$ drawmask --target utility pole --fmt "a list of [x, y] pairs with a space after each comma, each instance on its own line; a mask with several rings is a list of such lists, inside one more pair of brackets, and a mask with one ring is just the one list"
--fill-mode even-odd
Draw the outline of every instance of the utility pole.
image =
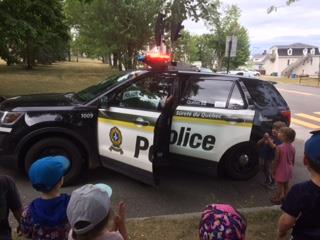
[[228, 53], [227, 68], [227, 74], [229, 74], [230, 62], [230, 60], [231, 56], [230, 58], [231, 53], [232, 39], [232, 37], [227, 44], [229, 45], [228, 48]]

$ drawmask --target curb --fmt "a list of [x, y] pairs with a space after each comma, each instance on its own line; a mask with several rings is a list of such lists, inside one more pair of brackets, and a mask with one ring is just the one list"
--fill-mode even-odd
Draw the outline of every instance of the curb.
[[[154, 220], [154, 219], [159, 220], [167, 220], [165, 219], [172, 220], [180, 220], [192, 218], [200, 218], [201, 214], [201, 212], [195, 212], [193, 213], [178, 214], [166, 215], [152, 216], [148, 217], [134, 218], [129, 218], [126, 220], [131, 221], [135, 221]], [[281, 211], [280, 206], [275, 206], [277, 205], [273, 206], [256, 207], [248, 208], [241, 208], [237, 209], [239, 212], [244, 213], [249, 213], [265, 211], [277, 210]]]

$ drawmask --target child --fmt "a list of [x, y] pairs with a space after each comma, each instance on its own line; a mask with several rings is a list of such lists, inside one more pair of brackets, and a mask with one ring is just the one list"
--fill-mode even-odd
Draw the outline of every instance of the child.
[[41, 197], [34, 200], [24, 209], [21, 220], [20, 231], [27, 238], [37, 240], [63, 240], [67, 238], [70, 227], [67, 218], [66, 211], [70, 196], [66, 194], [60, 194], [60, 189], [63, 184], [63, 178], [70, 165], [69, 160], [63, 156], [51, 156], [40, 159], [32, 164], [29, 170], [29, 178], [34, 188], [42, 193]]
[[280, 204], [286, 196], [288, 191], [289, 185], [289, 180], [291, 180], [292, 176], [293, 169], [295, 157], [295, 149], [292, 143], [294, 141], [296, 133], [292, 128], [286, 127], [282, 127], [279, 132], [279, 138], [283, 143], [277, 147], [276, 152], [276, 159], [274, 163], [273, 170], [273, 176], [277, 184], [277, 188], [276, 195], [270, 201], [275, 204]]
[[276, 146], [281, 144], [282, 143], [278, 138], [278, 134], [279, 130], [283, 127], [286, 127], [285, 123], [280, 121], [278, 121], [273, 123], [272, 130], [272, 136], [271, 136], [267, 133], [265, 133], [263, 138], [260, 140], [258, 142], [260, 161], [261, 166], [264, 174], [265, 176], [265, 184], [268, 188], [272, 188], [274, 183], [274, 181], [272, 177], [272, 163], [275, 158], [275, 150]]
[[7, 176], [0, 176], [0, 239], [3, 240], [11, 240], [11, 230], [8, 219], [9, 215], [9, 210], [11, 210], [14, 216], [19, 223], [20, 219], [22, 211], [22, 204], [20, 198], [20, 196], [14, 181], [9, 177]]
[[206, 207], [202, 213], [201, 220], [199, 226], [199, 236], [200, 240], [245, 240], [245, 233], [247, 224], [245, 218], [231, 206], [226, 204], [211, 204]]
[[119, 205], [118, 214], [115, 219], [115, 223], [113, 229], [115, 231], [109, 231], [107, 228], [109, 220], [111, 217], [111, 203], [110, 198], [113, 190], [107, 185], [103, 184], [87, 184], [73, 191], [71, 197], [67, 210], [67, 215], [72, 228], [69, 234], [69, 240], [77, 239], [78, 240], [128, 240], [127, 230], [125, 224], [125, 206], [122, 201]]
[[305, 146], [305, 153], [303, 161], [312, 178], [308, 181], [294, 185], [289, 192], [282, 206], [283, 213], [279, 219], [278, 228], [278, 239], [281, 239], [286, 236], [289, 230], [292, 229], [292, 240], [316, 240], [320, 239], [320, 222], [318, 218], [320, 214], [320, 131], [312, 132], [313, 136], [306, 141]]

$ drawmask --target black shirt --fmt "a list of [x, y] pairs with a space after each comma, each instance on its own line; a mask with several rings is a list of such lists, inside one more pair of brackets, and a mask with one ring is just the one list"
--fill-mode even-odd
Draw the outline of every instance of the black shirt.
[[315, 184], [311, 181], [300, 183], [293, 186], [289, 192], [281, 208], [285, 212], [290, 215], [296, 218], [296, 223], [293, 228], [292, 235], [294, 240], [320, 240], [320, 222], [319, 218], [320, 214], [320, 187]]
[[1, 236], [11, 234], [11, 230], [8, 219], [9, 214], [9, 210], [14, 211], [19, 210], [22, 206], [20, 198], [18, 191], [14, 182], [10, 177], [6, 176], [0, 176], [0, 239], [2, 237]]

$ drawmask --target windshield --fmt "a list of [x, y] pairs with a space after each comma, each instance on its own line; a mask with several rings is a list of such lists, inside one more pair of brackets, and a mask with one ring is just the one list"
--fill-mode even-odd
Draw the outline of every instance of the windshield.
[[79, 100], [87, 102], [92, 100], [103, 93], [108, 90], [115, 85], [126, 80], [136, 77], [142, 74], [145, 71], [133, 71], [131, 72], [124, 72], [113, 75], [110, 77], [100, 82], [95, 85], [89, 87], [77, 93], [76, 96]]

